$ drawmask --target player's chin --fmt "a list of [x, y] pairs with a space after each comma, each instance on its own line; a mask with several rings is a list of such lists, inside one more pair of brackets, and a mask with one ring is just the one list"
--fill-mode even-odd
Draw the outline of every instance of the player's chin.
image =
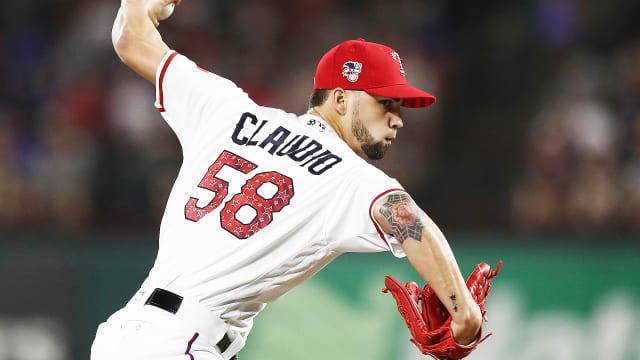
[[374, 160], [378, 160], [383, 158], [385, 154], [391, 146], [391, 142], [382, 141], [382, 142], [371, 143], [362, 145], [362, 149], [368, 158]]

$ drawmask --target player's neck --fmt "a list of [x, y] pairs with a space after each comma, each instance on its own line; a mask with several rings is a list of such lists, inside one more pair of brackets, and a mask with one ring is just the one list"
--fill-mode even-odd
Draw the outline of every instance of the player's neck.
[[340, 138], [346, 142], [345, 133], [342, 127], [342, 122], [337, 114], [328, 111], [322, 107], [313, 107], [309, 113], [320, 117], [328, 123], [334, 130]]
[[366, 156], [358, 144], [357, 140], [353, 136], [342, 117], [336, 112], [323, 106], [315, 107], [309, 113], [320, 117], [326, 121], [335, 131], [338, 136], [359, 156], [366, 157]]

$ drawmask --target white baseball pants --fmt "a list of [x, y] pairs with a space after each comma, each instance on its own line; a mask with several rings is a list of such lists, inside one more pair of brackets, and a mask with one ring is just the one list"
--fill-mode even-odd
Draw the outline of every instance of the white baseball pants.
[[145, 301], [150, 293], [150, 289], [141, 289], [125, 307], [115, 313], [105, 322], [99, 325], [91, 350], [91, 360], [227, 360], [237, 353], [244, 345], [244, 338], [230, 334], [231, 344], [222, 355], [216, 345], [227, 332], [228, 325], [196, 302], [185, 297], [175, 314], [151, 305], [145, 305]]

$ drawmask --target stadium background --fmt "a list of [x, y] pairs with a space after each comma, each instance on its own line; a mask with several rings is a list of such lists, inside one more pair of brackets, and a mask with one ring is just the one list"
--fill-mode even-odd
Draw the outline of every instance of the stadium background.
[[[388, 157], [376, 164], [401, 181], [446, 233], [466, 275], [478, 261], [506, 262], [490, 299], [487, 329], [496, 333], [473, 355], [473, 359], [640, 359], [640, 30], [640, 3], [631, 1], [547, 0], [474, 2], [470, 1], [237, 1], [185, 0], [171, 19], [160, 26], [165, 41], [206, 68], [234, 80], [259, 103], [298, 113], [304, 112], [316, 62], [326, 50], [345, 39], [361, 37], [393, 46], [400, 54], [410, 83], [434, 93], [439, 101], [429, 110], [406, 110], [404, 128]], [[25, 0], [2, 4], [0, 23], [0, 360], [86, 360], [96, 325], [131, 296], [153, 261], [159, 219], [181, 159], [179, 145], [153, 106], [154, 89], [120, 63], [111, 47], [110, 32], [118, 1]], [[418, 278], [406, 263], [386, 254], [368, 255], [348, 254], [262, 312], [242, 357], [269, 359], [328, 358], [423, 359], [407, 340], [408, 332], [388, 296], [379, 292], [384, 274], [393, 274], [404, 281]]]

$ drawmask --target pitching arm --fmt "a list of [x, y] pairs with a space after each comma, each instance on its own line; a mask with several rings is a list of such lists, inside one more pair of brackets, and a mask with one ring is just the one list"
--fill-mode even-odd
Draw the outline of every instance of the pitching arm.
[[451, 327], [456, 341], [460, 344], [469, 344], [477, 335], [482, 323], [480, 309], [469, 293], [455, 258], [447, 241], [437, 226], [415, 203], [407, 193], [392, 193], [377, 203], [374, 209], [374, 216], [385, 232], [393, 235], [401, 244], [410, 262], [415, 269], [434, 290], [453, 318]]
[[121, 6], [115, 20], [112, 31], [112, 40], [114, 48], [120, 59], [128, 66], [151, 83], [155, 83], [155, 77], [158, 66], [169, 48], [163, 41], [160, 34], [156, 28], [159, 24], [158, 16], [166, 5], [173, 2], [178, 5], [181, 0], [121, 0]]

